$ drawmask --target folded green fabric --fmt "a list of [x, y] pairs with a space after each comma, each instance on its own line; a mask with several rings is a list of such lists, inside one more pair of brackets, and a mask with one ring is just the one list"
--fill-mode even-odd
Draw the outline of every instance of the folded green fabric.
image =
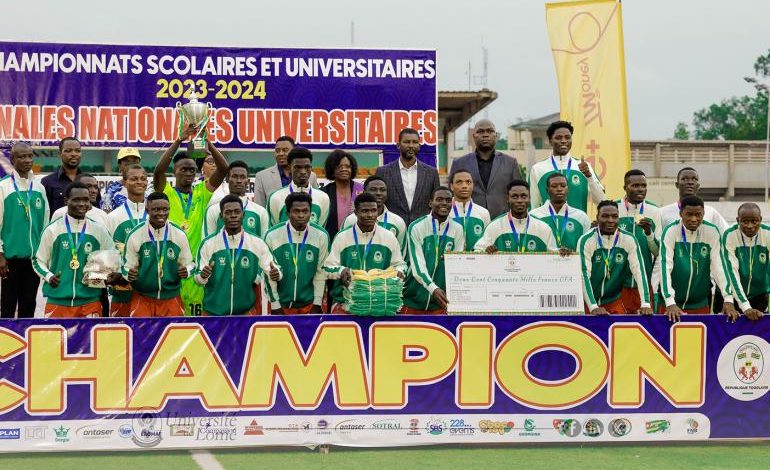
[[365, 316], [395, 316], [402, 306], [403, 281], [393, 272], [370, 273], [355, 272], [349, 287], [344, 293], [346, 309], [350, 314]]

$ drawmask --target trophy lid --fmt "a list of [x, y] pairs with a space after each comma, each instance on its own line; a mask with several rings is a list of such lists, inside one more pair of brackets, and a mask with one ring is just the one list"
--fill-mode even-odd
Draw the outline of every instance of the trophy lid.
[[198, 103], [198, 97], [196, 93], [195, 92], [194, 87], [191, 87], [188, 95], [189, 103]]

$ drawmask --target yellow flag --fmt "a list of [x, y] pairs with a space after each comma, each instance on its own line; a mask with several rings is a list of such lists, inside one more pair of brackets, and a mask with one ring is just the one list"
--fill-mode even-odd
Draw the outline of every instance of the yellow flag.
[[560, 97], [560, 114], [562, 119], [571, 122], [575, 128], [571, 153], [577, 158], [584, 157], [592, 166], [605, 187], [607, 198], [617, 199], [622, 195], [623, 175], [630, 167], [630, 148], [627, 111], [625, 65], [622, 26], [621, 3], [614, 0], [590, 0], [582, 1], [546, 4], [546, 22], [557, 74]]

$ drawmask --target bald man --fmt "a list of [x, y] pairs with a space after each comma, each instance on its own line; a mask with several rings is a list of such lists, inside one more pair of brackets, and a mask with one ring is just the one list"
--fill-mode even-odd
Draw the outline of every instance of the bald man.
[[727, 229], [722, 237], [722, 244], [726, 266], [726, 273], [732, 289], [733, 296], [743, 313], [748, 319], [756, 320], [762, 317], [768, 306], [768, 294], [770, 290], [770, 279], [768, 279], [768, 245], [770, 245], [770, 227], [762, 223], [762, 217], [760, 207], [754, 203], [744, 203], [739, 207], [736, 220], [737, 224]]
[[498, 138], [495, 126], [489, 119], [482, 119], [476, 123], [473, 129], [474, 152], [467, 154], [453, 161], [449, 175], [454, 174], [461, 169], [470, 172], [473, 178], [473, 191], [472, 198], [473, 202], [489, 210], [491, 220], [508, 211], [507, 186], [511, 181], [522, 179], [519, 164], [514, 157], [504, 154], [496, 150]]

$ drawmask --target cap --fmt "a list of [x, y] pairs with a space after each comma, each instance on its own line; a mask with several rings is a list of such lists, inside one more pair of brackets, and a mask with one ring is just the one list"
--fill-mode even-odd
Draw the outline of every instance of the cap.
[[131, 156], [135, 156], [141, 159], [141, 156], [138, 149], [133, 147], [124, 147], [119, 150], [119, 151], [117, 155], [117, 159], [118, 161], [126, 157]]

